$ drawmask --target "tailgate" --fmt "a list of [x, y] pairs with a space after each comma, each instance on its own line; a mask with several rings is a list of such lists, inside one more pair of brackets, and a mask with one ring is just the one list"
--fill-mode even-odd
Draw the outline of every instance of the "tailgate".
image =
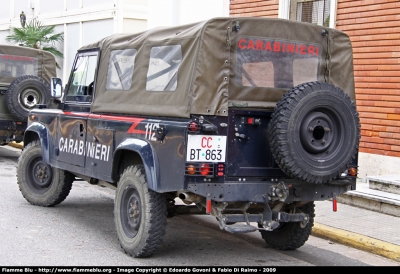
[[227, 147], [227, 176], [252, 177], [268, 177], [287, 176], [276, 164], [269, 147], [267, 130], [272, 111], [259, 110], [229, 109], [229, 119]]

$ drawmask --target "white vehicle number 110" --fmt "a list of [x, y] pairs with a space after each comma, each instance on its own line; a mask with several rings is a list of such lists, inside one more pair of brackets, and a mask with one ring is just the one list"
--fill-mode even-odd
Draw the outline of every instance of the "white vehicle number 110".
[[198, 162], [225, 162], [226, 146], [226, 136], [204, 135], [188, 135], [187, 157], [186, 158], [187, 161]]

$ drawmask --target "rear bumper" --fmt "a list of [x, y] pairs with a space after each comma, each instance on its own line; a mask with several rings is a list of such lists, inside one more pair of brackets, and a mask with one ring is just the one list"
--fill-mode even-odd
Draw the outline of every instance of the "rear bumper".
[[18, 142], [23, 141], [23, 137], [27, 124], [27, 122], [14, 121], [10, 120], [0, 120], [0, 142], [7, 143], [8, 143], [12, 141], [16, 141]]
[[320, 201], [330, 199], [351, 190], [355, 190], [356, 186], [356, 177], [346, 177], [329, 183], [319, 184], [313, 184], [300, 182], [296, 180], [290, 179], [275, 181], [226, 181], [223, 183], [204, 183], [188, 184], [187, 191], [197, 194], [217, 202], [246, 202], [261, 203], [278, 201], [288, 203], [299, 201]]

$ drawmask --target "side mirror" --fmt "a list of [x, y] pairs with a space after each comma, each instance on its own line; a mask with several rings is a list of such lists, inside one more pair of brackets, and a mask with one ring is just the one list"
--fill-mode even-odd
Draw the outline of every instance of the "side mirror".
[[54, 98], [61, 98], [62, 94], [62, 80], [59, 78], [51, 78], [51, 96]]

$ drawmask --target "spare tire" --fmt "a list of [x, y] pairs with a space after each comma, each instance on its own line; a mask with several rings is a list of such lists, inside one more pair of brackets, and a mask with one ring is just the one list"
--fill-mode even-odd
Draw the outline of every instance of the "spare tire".
[[34, 108], [39, 104], [43, 104], [49, 107], [51, 101], [50, 90], [50, 85], [43, 79], [39, 77], [31, 75], [25, 75], [17, 78], [12, 82], [8, 89], [6, 93], [6, 100], [7, 106], [10, 112], [17, 118], [26, 122], [29, 111]]
[[312, 82], [302, 84], [293, 88], [285, 94], [277, 104], [272, 116], [268, 129], [268, 134], [271, 150], [277, 164], [291, 177], [309, 183], [325, 183], [337, 177], [347, 169], [357, 155], [360, 136], [360, 129], [359, 116], [354, 103], [344, 91], [334, 85], [322, 82]]

